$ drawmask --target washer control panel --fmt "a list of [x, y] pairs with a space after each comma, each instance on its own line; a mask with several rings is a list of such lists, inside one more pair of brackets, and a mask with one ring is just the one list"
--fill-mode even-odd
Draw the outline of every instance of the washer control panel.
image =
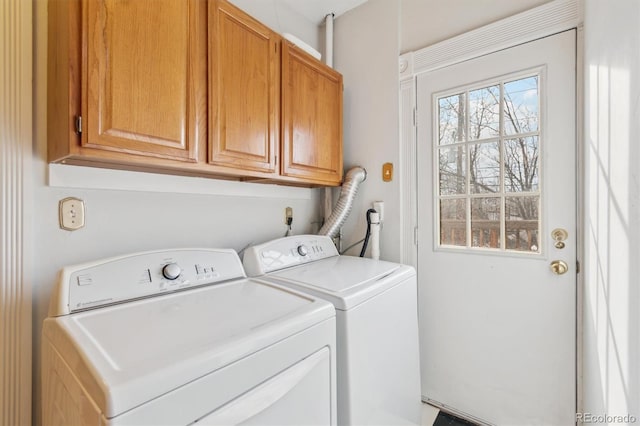
[[339, 255], [337, 250], [330, 237], [326, 236], [312, 235], [298, 235], [277, 239], [266, 243], [250, 247], [245, 250], [243, 261], [244, 268], [248, 276], [259, 276], [271, 272], [290, 267]]
[[140, 298], [154, 296], [169, 292], [245, 277], [243, 268], [237, 253], [230, 249], [178, 249], [172, 250], [138, 253], [65, 268], [61, 272], [52, 298], [49, 315], [56, 316]]

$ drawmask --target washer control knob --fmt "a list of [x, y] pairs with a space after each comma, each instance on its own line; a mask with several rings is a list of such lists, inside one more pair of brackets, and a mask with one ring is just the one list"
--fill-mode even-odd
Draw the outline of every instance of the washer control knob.
[[180, 275], [182, 271], [180, 267], [175, 263], [169, 263], [163, 267], [162, 272], [163, 275], [166, 279], [173, 280], [177, 279]]
[[308, 253], [308, 248], [303, 244], [299, 246], [298, 245], [297, 252], [302, 256], [306, 256]]

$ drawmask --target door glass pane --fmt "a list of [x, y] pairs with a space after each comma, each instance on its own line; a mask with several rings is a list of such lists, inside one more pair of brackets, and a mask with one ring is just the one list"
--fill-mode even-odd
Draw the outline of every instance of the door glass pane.
[[466, 148], [462, 145], [457, 146], [442, 148], [439, 151], [439, 165], [440, 187], [440, 195], [466, 194]]
[[500, 248], [500, 209], [501, 199], [497, 197], [489, 198], [475, 198], [471, 199], [471, 235], [472, 233], [471, 244], [472, 247], [495, 248]]
[[509, 135], [521, 133], [534, 132], [538, 131], [539, 113], [538, 75], [504, 83], [504, 122], [505, 134]]
[[470, 189], [471, 193], [496, 193], [500, 191], [500, 150], [498, 142], [491, 142], [487, 143], [470, 145], [470, 155]]
[[474, 140], [494, 137], [499, 135], [500, 97], [500, 85], [496, 85], [475, 90], [469, 92], [469, 140]]
[[505, 219], [506, 249], [511, 250], [533, 252], [540, 252], [539, 235], [539, 196], [520, 196], [518, 197], [505, 197]]
[[531, 192], [538, 191], [539, 187], [539, 143], [538, 136], [530, 136], [506, 140], [504, 143], [504, 183], [506, 192]]
[[540, 77], [536, 71], [527, 76], [510, 77], [494, 80], [495, 84], [484, 83], [472, 88], [458, 88], [435, 98], [434, 110], [438, 114], [439, 132], [434, 138], [439, 138], [436, 149], [439, 184], [436, 199], [440, 209], [439, 237], [441, 245], [462, 246], [472, 250], [485, 249], [526, 253], [541, 253], [539, 207], [542, 198], [540, 180], [540, 147], [542, 143], [540, 115]]
[[437, 99], [438, 101], [439, 127], [439, 145], [445, 145], [465, 140], [465, 125], [464, 117], [465, 95], [461, 93]]
[[466, 199], [445, 199], [440, 201], [440, 244], [447, 245], [466, 246]]

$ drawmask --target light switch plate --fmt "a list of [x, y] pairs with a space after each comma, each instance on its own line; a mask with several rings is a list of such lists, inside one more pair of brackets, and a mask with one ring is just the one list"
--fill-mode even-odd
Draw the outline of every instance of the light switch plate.
[[393, 163], [384, 163], [382, 167], [382, 178], [384, 182], [388, 182], [392, 181], [393, 177]]
[[73, 197], [69, 197], [59, 201], [59, 223], [61, 229], [72, 231], [82, 228], [85, 224], [85, 208], [83, 200]]

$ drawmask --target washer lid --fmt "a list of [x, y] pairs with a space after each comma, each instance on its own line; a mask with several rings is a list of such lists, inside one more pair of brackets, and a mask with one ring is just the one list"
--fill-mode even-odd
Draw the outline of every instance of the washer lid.
[[111, 418], [259, 350], [335, 315], [333, 307], [328, 303], [261, 283], [244, 279], [242, 280], [84, 312], [45, 320], [43, 333], [71, 367], [107, 418]]
[[405, 278], [405, 274], [414, 270], [409, 267], [394, 263], [366, 258], [347, 256], [336, 256], [303, 265], [270, 273], [265, 278], [296, 288], [316, 296], [331, 301], [337, 309], [346, 310], [380, 293]]

